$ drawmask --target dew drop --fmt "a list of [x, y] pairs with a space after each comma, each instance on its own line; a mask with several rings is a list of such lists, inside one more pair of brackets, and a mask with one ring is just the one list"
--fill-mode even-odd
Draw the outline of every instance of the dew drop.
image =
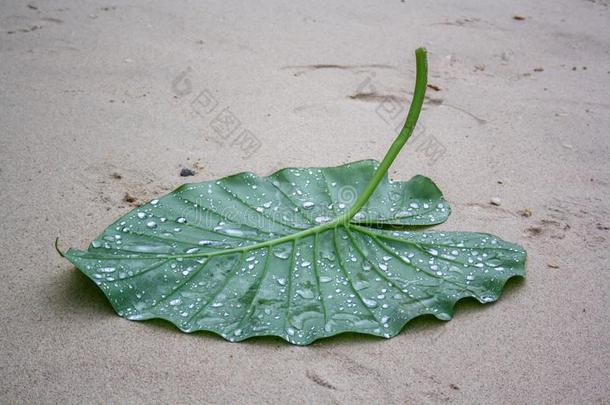
[[371, 299], [363, 298], [362, 300], [365, 305], [369, 308], [376, 308], [378, 304], [377, 301]]
[[362, 212], [358, 212], [354, 215], [353, 219], [357, 221], [361, 221], [365, 219], [366, 215]]
[[215, 228], [214, 226], [214, 231], [221, 232], [229, 236], [241, 237], [245, 236], [245, 234], [242, 230], [234, 228], [228, 228], [221, 226], [216, 226]]
[[103, 267], [98, 269], [100, 270], [98, 271], [105, 273], [111, 273], [117, 270], [116, 269], [115, 267]]
[[315, 218], [315, 222], [319, 224], [327, 223], [327, 222], [331, 221], [332, 218], [331, 218], [327, 216], [319, 216]]
[[282, 259], [284, 259], [284, 260], [288, 258], [290, 254], [290, 251], [288, 250], [280, 250], [278, 251], [274, 251], [273, 253], [275, 257]]
[[314, 297], [314, 292], [308, 289], [300, 289], [295, 292], [300, 296], [305, 299], [313, 299]]

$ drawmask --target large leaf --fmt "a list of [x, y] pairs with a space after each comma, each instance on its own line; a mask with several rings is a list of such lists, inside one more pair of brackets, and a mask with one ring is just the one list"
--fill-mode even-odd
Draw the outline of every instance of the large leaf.
[[407, 182], [390, 182], [387, 177], [387, 169], [410, 134], [421, 108], [425, 86], [425, 68], [421, 51], [418, 55], [418, 77], [413, 104], [405, 127], [381, 163], [369, 160], [332, 168], [286, 168], [266, 177], [243, 173], [213, 181], [186, 185], [127, 214], [108, 228], [84, 251], [69, 249], [64, 255], [100, 287], [120, 315], [133, 320], [164, 318], [186, 332], [202, 330], [213, 331], [232, 341], [260, 335], [279, 336], [295, 344], [307, 344], [319, 338], [349, 331], [393, 337], [411, 318], [424, 314], [433, 314], [441, 319], [451, 319], [455, 301], [465, 297], [474, 297], [483, 303], [497, 300], [508, 277], [524, 274], [525, 252], [519, 247], [487, 234], [452, 232], [419, 232], [383, 229], [383, 225], [408, 226], [438, 224], [447, 218], [449, 209], [437, 187], [428, 178], [417, 176]]

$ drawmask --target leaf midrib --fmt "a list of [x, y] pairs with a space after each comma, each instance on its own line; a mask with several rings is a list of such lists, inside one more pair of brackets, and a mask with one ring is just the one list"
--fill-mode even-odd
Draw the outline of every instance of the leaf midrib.
[[291, 242], [317, 234], [332, 228], [343, 226], [349, 226], [349, 223], [343, 223], [344, 217], [339, 217], [332, 221], [298, 232], [278, 238], [265, 241], [249, 245], [211, 252], [184, 254], [176, 254], [166, 255], [160, 254], [152, 256], [144, 256], [138, 255], [133, 257], [119, 256], [112, 256], [104, 257], [100, 256], [97, 258], [114, 259], [131, 259], [135, 260], [148, 259], [166, 259], [211, 257], [237, 253], [241, 253], [262, 248], [276, 246], [287, 242]]

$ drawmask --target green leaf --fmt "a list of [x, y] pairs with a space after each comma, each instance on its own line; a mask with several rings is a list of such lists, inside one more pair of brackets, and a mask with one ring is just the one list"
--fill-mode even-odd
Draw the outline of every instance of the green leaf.
[[[407, 182], [388, 181], [387, 170], [413, 130], [422, 105], [426, 82], [425, 52], [418, 49], [416, 90], [405, 126], [381, 163], [370, 160], [329, 168], [287, 168], [266, 177], [243, 173], [213, 181], [183, 185], [171, 193], [130, 212], [111, 225], [84, 251], [70, 249], [63, 255], [99, 286], [120, 316], [135, 320], [158, 318], [167, 319], [185, 332], [203, 330], [215, 332], [233, 342], [256, 336], [279, 336], [294, 344], [307, 344], [317, 339], [349, 331], [389, 337], [396, 335], [408, 320], [427, 313], [446, 320], [452, 318], [454, 302], [465, 297], [473, 297], [484, 303], [496, 300], [509, 277], [524, 275], [525, 252], [519, 247], [487, 234], [455, 232], [406, 232], [404, 226], [432, 225], [444, 222], [450, 209], [432, 180], [419, 175]], [[401, 229], [385, 229], [383, 225], [392, 225]]]

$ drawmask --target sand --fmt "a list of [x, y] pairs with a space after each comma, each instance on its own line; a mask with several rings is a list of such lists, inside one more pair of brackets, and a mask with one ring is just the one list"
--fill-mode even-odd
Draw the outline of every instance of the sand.
[[[220, 403], [610, 403], [609, 231], [610, 11], [607, 1], [563, 0], [503, 1], [278, 2], [189, 1], [115, 2], [4, 0], [0, 6], [0, 198], [2, 211], [0, 245], [0, 403], [91, 403], [199, 402]], [[428, 47], [432, 85], [417, 134], [390, 169], [393, 178], [406, 179], [419, 172], [435, 180], [453, 206], [453, 215], [440, 229], [490, 232], [524, 246], [528, 250], [527, 279], [510, 281], [500, 301], [487, 305], [461, 301], [450, 323], [423, 317], [408, 324], [399, 336], [388, 340], [348, 334], [299, 348], [276, 339], [255, 339], [234, 345], [212, 334], [185, 335], [161, 321], [131, 322], [116, 316], [100, 291], [54, 251], [53, 242], [59, 235], [61, 248], [84, 246], [134, 203], [162, 195], [186, 181], [202, 181], [249, 169], [264, 175], [286, 166], [329, 166], [367, 158], [382, 158], [402, 117], [396, 108], [408, 105], [414, 78], [414, 49], [421, 45]], [[219, 143], [212, 129], [211, 107], [232, 114], [251, 135], [251, 145]], [[179, 177], [182, 167], [198, 172], [194, 177]]]

